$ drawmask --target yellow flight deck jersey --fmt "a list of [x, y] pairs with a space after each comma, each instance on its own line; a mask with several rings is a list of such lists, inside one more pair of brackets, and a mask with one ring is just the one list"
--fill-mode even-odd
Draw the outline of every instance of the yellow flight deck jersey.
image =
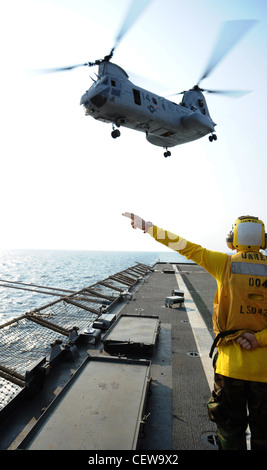
[[[258, 382], [267, 382], [267, 257], [258, 251], [251, 252], [247, 251], [237, 253], [232, 256], [219, 252], [207, 250], [199, 245], [190, 242], [170, 232], [153, 225], [147, 231], [155, 240], [177, 252], [201, 266], [217, 280], [217, 290], [214, 301], [213, 327], [215, 333], [236, 329], [241, 330], [236, 334], [230, 335], [220, 340], [217, 346], [219, 355], [216, 364], [216, 372], [228, 377]], [[254, 332], [260, 347], [252, 351], [246, 350], [235, 341], [242, 331]]]

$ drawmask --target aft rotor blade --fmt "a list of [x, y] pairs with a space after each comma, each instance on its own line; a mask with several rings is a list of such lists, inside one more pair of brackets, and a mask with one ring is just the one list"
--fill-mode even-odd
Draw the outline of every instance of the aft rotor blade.
[[116, 38], [115, 41], [114, 49], [116, 48], [123, 37], [137, 20], [152, 0], [132, 0], [132, 2], [126, 16], [124, 21]]
[[256, 22], [256, 20], [235, 20], [231, 21], [226, 21], [223, 26], [219, 35], [213, 52], [209, 62], [203, 74], [199, 80], [198, 84], [205, 78], [209, 77], [208, 76], [218, 64], [230, 51], [241, 39], [244, 35]]
[[[208, 93], [213, 94], [218, 94], [231, 97], [232, 98], [239, 98], [246, 95], [247, 94], [251, 93], [251, 90], [215, 90], [205, 89], [197, 87], [197, 88], [199, 91]], [[171, 94], [166, 96], [166, 97], [170, 97], [180, 95], [185, 93], [187, 91], [181, 91], [183, 92], [173, 93]]]
[[210, 90], [202, 89], [200, 90], [208, 93], [219, 94], [231, 97], [232, 98], [239, 98], [248, 94], [252, 92], [249, 90]]
[[185, 93], [187, 91], [185, 90], [181, 92], [172, 93], [167, 95], [164, 94], [164, 96], [168, 98], [169, 97], [180, 95]]

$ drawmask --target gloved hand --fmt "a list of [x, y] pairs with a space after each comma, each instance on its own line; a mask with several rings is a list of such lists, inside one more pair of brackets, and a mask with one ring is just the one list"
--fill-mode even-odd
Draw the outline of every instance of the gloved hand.
[[146, 234], [149, 228], [149, 227], [153, 226], [153, 223], [148, 221], [146, 221], [140, 217], [132, 213], [126, 212], [125, 211], [122, 215], [131, 219], [131, 222], [132, 228], [136, 229], [136, 228], [140, 229], [144, 231]]

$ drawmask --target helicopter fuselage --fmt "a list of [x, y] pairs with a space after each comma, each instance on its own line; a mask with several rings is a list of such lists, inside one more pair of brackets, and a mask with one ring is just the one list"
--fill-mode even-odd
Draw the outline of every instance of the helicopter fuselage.
[[213, 134], [215, 130], [215, 124], [210, 116], [204, 95], [199, 89], [194, 89], [184, 92], [182, 102], [178, 104], [134, 84], [130, 81], [126, 72], [116, 64], [109, 62], [103, 62], [99, 65], [98, 78], [81, 98], [80, 104], [84, 106], [86, 114], [100, 121], [113, 124], [113, 128], [123, 126], [138, 131], [144, 132], [148, 141], [152, 144], [166, 148], [196, 140], [208, 134]]

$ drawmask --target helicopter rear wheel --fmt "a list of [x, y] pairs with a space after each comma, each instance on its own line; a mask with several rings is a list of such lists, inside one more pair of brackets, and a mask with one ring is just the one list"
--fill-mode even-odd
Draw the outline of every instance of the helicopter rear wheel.
[[111, 135], [114, 139], [119, 137], [121, 133], [120, 132], [118, 129], [116, 129], [112, 131], [111, 134]]
[[211, 143], [214, 139], [216, 142], [217, 138], [217, 135], [215, 134], [213, 134], [209, 136], [209, 140]]
[[166, 158], [171, 156], [171, 152], [167, 150], [167, 149], [166, 147], [166, 152], [164, 152], [164, 157]]

